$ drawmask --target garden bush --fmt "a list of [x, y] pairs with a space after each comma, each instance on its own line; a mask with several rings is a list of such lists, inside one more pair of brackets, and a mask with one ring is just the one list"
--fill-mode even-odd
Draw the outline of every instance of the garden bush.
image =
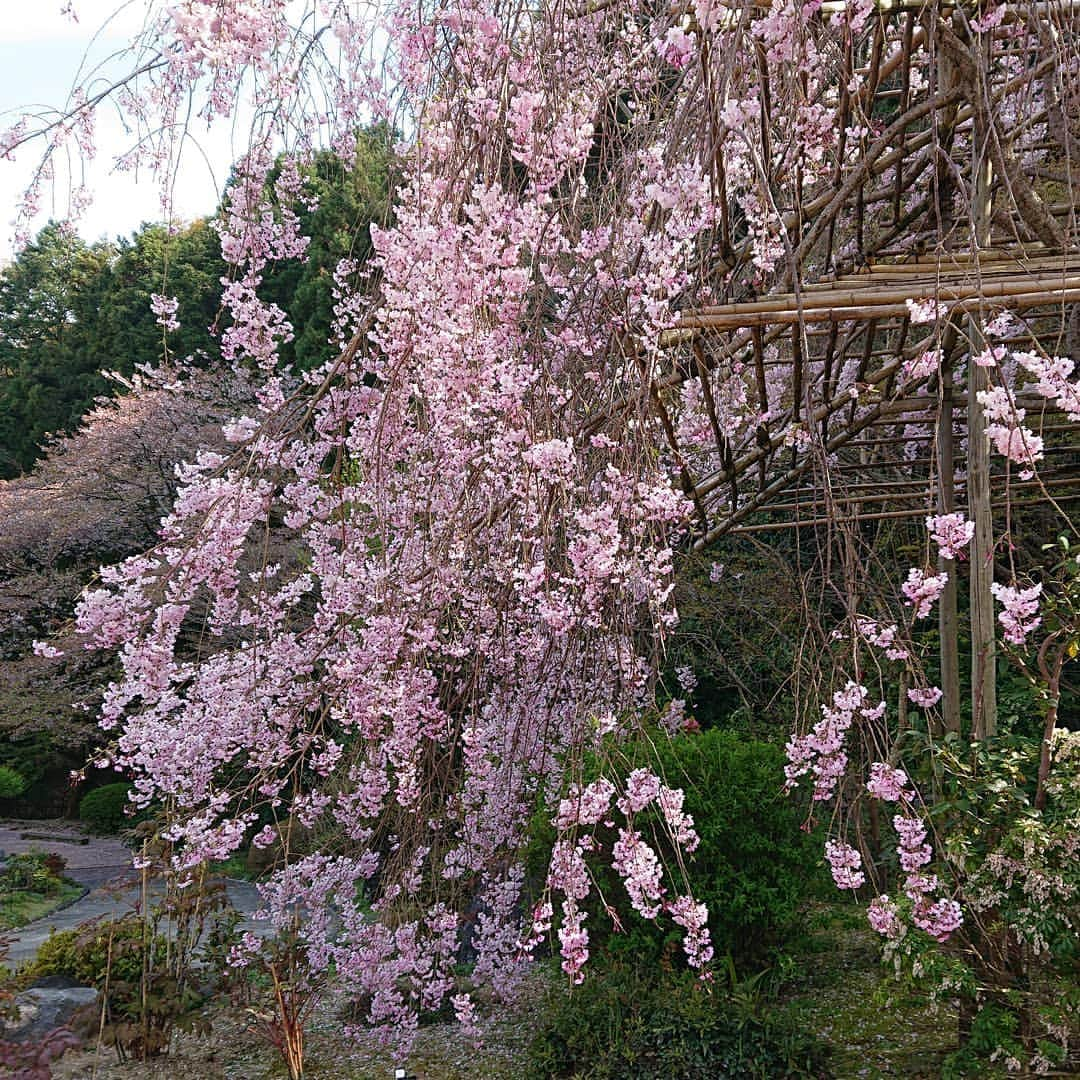
[[15, 769], [6, 765], [0, 765], [0, 799], [10, 799], [17, 798], [24, 793], [28, 785], [28, 781]]
[[167, 1053], [173, 1029], [206, 1031], [206, 1024], [196, 1011], [204, 1000], [190, 981], [177, 973], [169, 962], [169, 940], [136, 914], [129, 914], [114, 920], [88, 923], [74, 930], [55, 932], [43, 943], [36, 958], [25, 973], [33, 977], [62, 975], [103, 992], [106, 1021], [102, 1034], [105, 1044], [116, 1046], [121, 1055], [145, 1059]]
[[[671, 786], [685, 789], [685, 808], [693, 817], [701, 844], [687, 860], [689, 884], [695, 898], [708, 904], [711, 937], [717, 957], [731, 956], [740, 970], [759, 967], [788, 942], [797, 929], [800, 909], [820, 875], [820, 848], [802, 828], [805, 810], [782, 793], [784, 756], [782, 748], [715, 729], [669, 738], [661, 733], [630, 748], [620, 770], [650, 764]], [[594, 897], [588, 924], [594, 952], [655, 959], [680, 953], [682, 933], [667, 920], [649, 921], [633, 910], [626, 889], [605, 860], [598, 858], [592, 868], [606, 904], [612, 908], [623, 932], [613, 933], [612, 920]], [[555, 835], [547, 812], [534, 823], [535, 844], [529, 861], [535, 877], [542, 873]], [[654, 810], [640, 816], [646, 825]]]
[[550, 991], [537, 1032], [529, 1046], [529, 1071], [534, 1080], [565, 1077], [580, 1080], [722, 1080], [727, 1077], [748, 1080], [828, 1076], [825, 1048], [811, 1037], [800, 1033], [753, 1002], [715, 988], [691, 974], [617, 963], [595, 966], [582, 985], [568, 994], [564, 984]]
[[39, 948], [35, 958], [25, 969], [25, 974], [29, 977], [62, 976], [79, 981], [78, 968], [78, 932], [73, 929], [60, 931], [53, 930]]
[[31, 851], [9, 856], [0, 875], [0, 893], [31, 892], [50, 897], [59, 891], [63, 883], [64, 859], [38, 851]]
[[131, 787], [127, 782], [117, 782], [95, 789], [84, 796], [80, 803], [79, 810], [80, 819], [93, 832], [103, 834], [115, 834], [132, 821], [125, 812], [130, 803], [128, 798]]
[[92, 922], [71, 930], [55, 931], [43, 942], [29, 970], [33, 976], [62, 975], [86, 985], [103, 986], [107, 976], [110, 984], [139, 982], [143, 969], [144, 946], [151, 967], [164, 962], [168, 940], [161, 934], [147, 934], [142, 918], [132, 915], [128, 915], [109, 921]]
[[691, 862], [690, 875], [696, 898], [709, 905], [711, 935], [718, 955], [729, 954], [737, 961], [759, 961], [770, 948], [783, 944], [798, 925], [799, 910], [819, 869], [819, 848], [802, 829], [805, 809], [783, 794], [785, 758], [781, 747], [740, 737], [729, 732], [711, 730], [655, 743], [660, 769], [671, 785], [685, 788], [685, 808], [693, 817], [701, 842]]

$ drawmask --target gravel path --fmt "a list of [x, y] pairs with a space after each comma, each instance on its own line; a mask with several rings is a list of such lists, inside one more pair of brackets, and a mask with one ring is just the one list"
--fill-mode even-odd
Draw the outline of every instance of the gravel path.
[[[41, 945], [53, 931], [72, 929], [92, 919], [101, 918], [114, 918], [132, 910], [139, 899], [138, 885], [94, 887], [72, 904], [11, 932], [10, 943], [5, 963], [14, 969], [34, 959]], [[264, 924], [256, 923], [250, 916], [258, 908], [260, 899], [257, 891], [251, 883], [229, 880], [227, 884], [227, 895], [234, 908], [244, 916], [238, 929], [258, 934], [264, 928]]]
[[66, 859], [68, 876], [81, 883], [91, 887], [117, 876], [131, 867], [131, 852], [117, 837], [89, 836], [72, 822], [62, 820], [30, 821], [2, 820], [0, 824], [0, 852], [7, 855], [25, 853], [32, 850], [54, 852]]
[[[39, 850], [61, 854], [67, 861], [66, 874], [88, 890], [85, 895], [71, 904], [10, 933], [10, 945], [5, 962], [10, 968], [18, 967], [34, 958], [40, 946], [52, 931], [74, 928], [91, 919], [116, 917], [133, 909], [140, 897], [131, 862], [131, 851], [116, 838], [87, 836], [69, 822], [0, 821], [0, 852], [10, 854]], [[247, 882], [229, 879], [226, 886], [229, 901], [244, 917], [239, 929], [259, 933], [264, 926], [253, 921], [250, 916], [261, 904], [256, 887]]]

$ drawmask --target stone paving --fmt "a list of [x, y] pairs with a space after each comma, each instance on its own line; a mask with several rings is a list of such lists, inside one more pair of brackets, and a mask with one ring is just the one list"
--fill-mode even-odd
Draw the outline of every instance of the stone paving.
[[0, 820], [0, 854], [21, 854], [35, 849], [60, 854], [67, 862], [67, 875], [82, 884], [92, 887], [130, 871], [132, 855], [129, 849], [116, 837], [89, 836], [71, 821], [22, 821]]

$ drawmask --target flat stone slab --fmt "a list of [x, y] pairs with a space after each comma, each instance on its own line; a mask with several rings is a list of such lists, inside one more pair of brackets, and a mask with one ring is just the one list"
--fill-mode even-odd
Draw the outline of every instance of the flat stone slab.
[[75, 823], [62, 820], [0, 820], [0, 851], [7, 855], [26, 853], [32, 850], [55, 852], [65, 859], [70, 876], [79, 881], [79, 871], [86, 869], [95, 871], [103, 867], [114, 868], [114, 874], [125, 868], [131, 868], [132, 852], [119, 838], [110, 836], [90, 836]]
[[77, 986], [58, 987], [44, 986], [31, 988], [17, 995], [14, 1001], [20, 1015], [7, 1026], [7, 1038], [17, 1042], [29, 1042], [39, 1040], [57, 1028], [67, 1026], [81, 1010], [88, 1010], [94, 1006], [99, 994], [94, 988]]
[[22, 832], [21, 839], [51, 843], [76, 844], [82, 846], [87, 846], [90, 842], [89, 836], [77, 836], [69, 834], [61, 835], [50, 833]]

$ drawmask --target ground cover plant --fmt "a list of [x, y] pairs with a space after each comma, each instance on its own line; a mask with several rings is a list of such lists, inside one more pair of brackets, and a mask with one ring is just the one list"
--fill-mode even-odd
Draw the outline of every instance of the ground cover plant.
[[82, 894], [82, 888], [64, 876], [64, 859], [38, 851], [7, 856], [0, 868], [0, 930], [9, 930], [45, 916]]

